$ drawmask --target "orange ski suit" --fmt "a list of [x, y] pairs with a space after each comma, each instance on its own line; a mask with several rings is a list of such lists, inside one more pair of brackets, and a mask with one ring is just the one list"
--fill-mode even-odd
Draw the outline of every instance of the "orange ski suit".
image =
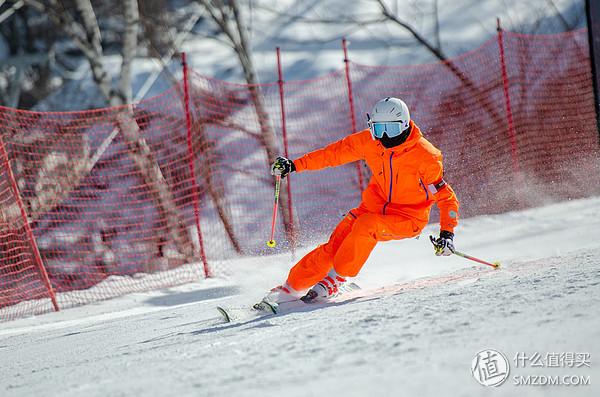
[[301, 259], [290, 271], [287, 281], [294, 290], [301, 291], [311, 287], [325, 277], [332, 266], [341, 277], [353, 277], [357, 275], [378, 241], [398, 240], [418, 236], [428, 223], [431, 206], [436, 202], [440, 210], [440, 229], [452, 232], [458, 221], [458, 201], [453, 190], [443, 179], [442, 155], [440, 151], [424, 138], [419, 128], [411, 121], [412, 131], [405, 142], [388, 150], [377, 140], [373, 139], [368, 129], [350, 135], [321, 149], [309, 153], [293, 161], [297, 172], [301, 172], [337, 166], [359, 160], [364, 160], [372, 172], [372, 178], [362, 194], [362, 201], [358, 207], [350, 210], [334, 230], [327, 243], [320, 245]]

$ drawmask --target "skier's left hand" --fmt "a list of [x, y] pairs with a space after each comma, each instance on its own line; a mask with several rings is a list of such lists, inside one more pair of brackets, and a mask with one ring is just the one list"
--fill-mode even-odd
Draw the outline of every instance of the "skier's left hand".
[[438, 239], [430, 235], [430, 239], [434, 247], [436, 256], [449, 256], [453, 254], [455, 249], [453, 242], [454, 233], [443, 230], [441, 230]]
[[295, 165], [293, 161], [279, 155], [272, 164], [271, 167], [271, 174], [275, 176], [281, 176], [281, 178], [285, 178], [288, 174], [296, 170]]

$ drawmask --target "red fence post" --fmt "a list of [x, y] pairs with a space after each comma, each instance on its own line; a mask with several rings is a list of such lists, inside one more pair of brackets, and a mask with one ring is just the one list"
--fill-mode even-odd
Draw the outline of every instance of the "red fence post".
[[211, 275], [207, 260], [201, 231], [200, 222], [199, 191], [195, 176], [194, 158], [192, 144], [192, 127], [190, 109], [190, 100], [188, 84], [188, 71], [186, 53], [182, 52], [182, 61], [184, 85], [184, 96], [186, 120], [187, 132], [188, 158], [190, 171], [193, 187], [194, 212], [200, 251], [200, 256], [204, 266], [204, 273], [206, 278], [209, 278]]
[[[354, 105], [351, 76], [350, 78], [349, 60], [347, 50], [347, 42], [344, 37], [342, 40], [342, 45], [344, 54], [345, 72], [348, 90], [348, 95], [350, 111], [352, 132], [353, 133], [357, 132], [356, 127], [356, 119], [354, 109]], [[356, 162], [357, 172], [358, 172], [359, 188], [362, 193], [364, 186], [363, 176], [361, 168], [361, 162]]]
[[[284, 154], [286, 158], [289, 158], [288, 142], [287, 138], [286, 117], [284, 98], [284, 85], [281, 61], [280, 48], [276, 47], [277, 62], [278, 70], [278, 81], [280, 100], [282, 131], [284, 150]], [[295, 251], [296, 239], [292, 202], [291, 183], [291, 175], [288, 175], [287, 180], [287, 192], [288, 198], [287, 203], [290, 222], [290, 240], [292, 253]]]
[[500, 56], [502, 80], [508, 123], [508, 130], [511, 146], [511, 152], [513, 168], [514, 175], [519, 175], [519, 163], [517, 151], [516, 131], [515, 131], [509, 93], [508, 76], [506, 66], [503, 39], [503, 31], [500, 24], [500, 19], [497, 17], [497, 23], [498, 41]]
[[41, 278], [47, 290], [55, 311], [59, 311], [59, 307], [56, 298], [55, 293], [49, 279], [48, 274], [44, 266], [33, 232], [29, 223], [27, 215], [18, 188], [8, 157], [2, 138], [0, 136], [0, 154], [6, 170], [8, 174], [9, 180], [23, 219], [26, 233], [32, 247], [35, 261]]

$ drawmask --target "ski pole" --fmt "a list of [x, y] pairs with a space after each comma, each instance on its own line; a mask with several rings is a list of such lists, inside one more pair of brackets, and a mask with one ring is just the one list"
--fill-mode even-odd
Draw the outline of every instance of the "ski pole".
[[462, 253], [458, 251], [453, 251], [453, 254], [457, 255], [466, 259], [467, 259], [483, 264], [496, 268], [500, 268], [500, 262], [496, 261], [497, 262], [490, 263], [485, 261], [466, 254]]
[[[463, 253], [452, 249], [452, 253], [455, 255], [483, 264], [496, 268], [499, 268], [500, 264], [498, 261], [491, 263], [469, 255]], [[436, 249], [437, 251], [436, 241], [435, 237], [430, 235], [430, 240]]]
[[276, 246], [276, 242], [274, 239], [275, 228], [277, 215], [279, 195], [280, 189], [281, 180], [281, 176], [277, 174], [276, 179], [275, 187], [274, 202], [272, 220], [270, 240], [266, 243], [268, 247], [273, 248]]

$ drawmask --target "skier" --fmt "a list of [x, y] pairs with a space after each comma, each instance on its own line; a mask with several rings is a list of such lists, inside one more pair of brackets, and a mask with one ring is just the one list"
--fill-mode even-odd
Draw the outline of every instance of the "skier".
[[424, 138], [419, 128], [411, 119], [407, 105], [398, 98], [388, 97], [376, 102], [371, 114], [367, 114], [369, 128], [346, 137], [325, 147], [309, 153], [293, 161], [284, 157], [277, 157], [271, 167], [271, 173], [285, 178], [290, 172], [302, 172], [337, 166], [363, 159], [372, 171], [372, 178], [362, 194], [362, 200], [359, 206], [349, 211], [332, 233], [327, 243], [320, 245], [302, 258], [290, 271], [285, 283], [275, 288], [263, 299], [268, 302], [278, 303], [300, 299], [305, 301], [324, 300], [336, 296], [348, 277], [356, 277], [378, 241], [398, 240], [418, 236], [428, 223], [431, 206], [436, 202], [440, 210], [440, 230], [438, 239], [432, 239], [436, 255], [449, 256], [454, 251], [453, 232], [458, 220], [458, 201], [453, 190], [443, 178], [442, 156], [440, 151]]

